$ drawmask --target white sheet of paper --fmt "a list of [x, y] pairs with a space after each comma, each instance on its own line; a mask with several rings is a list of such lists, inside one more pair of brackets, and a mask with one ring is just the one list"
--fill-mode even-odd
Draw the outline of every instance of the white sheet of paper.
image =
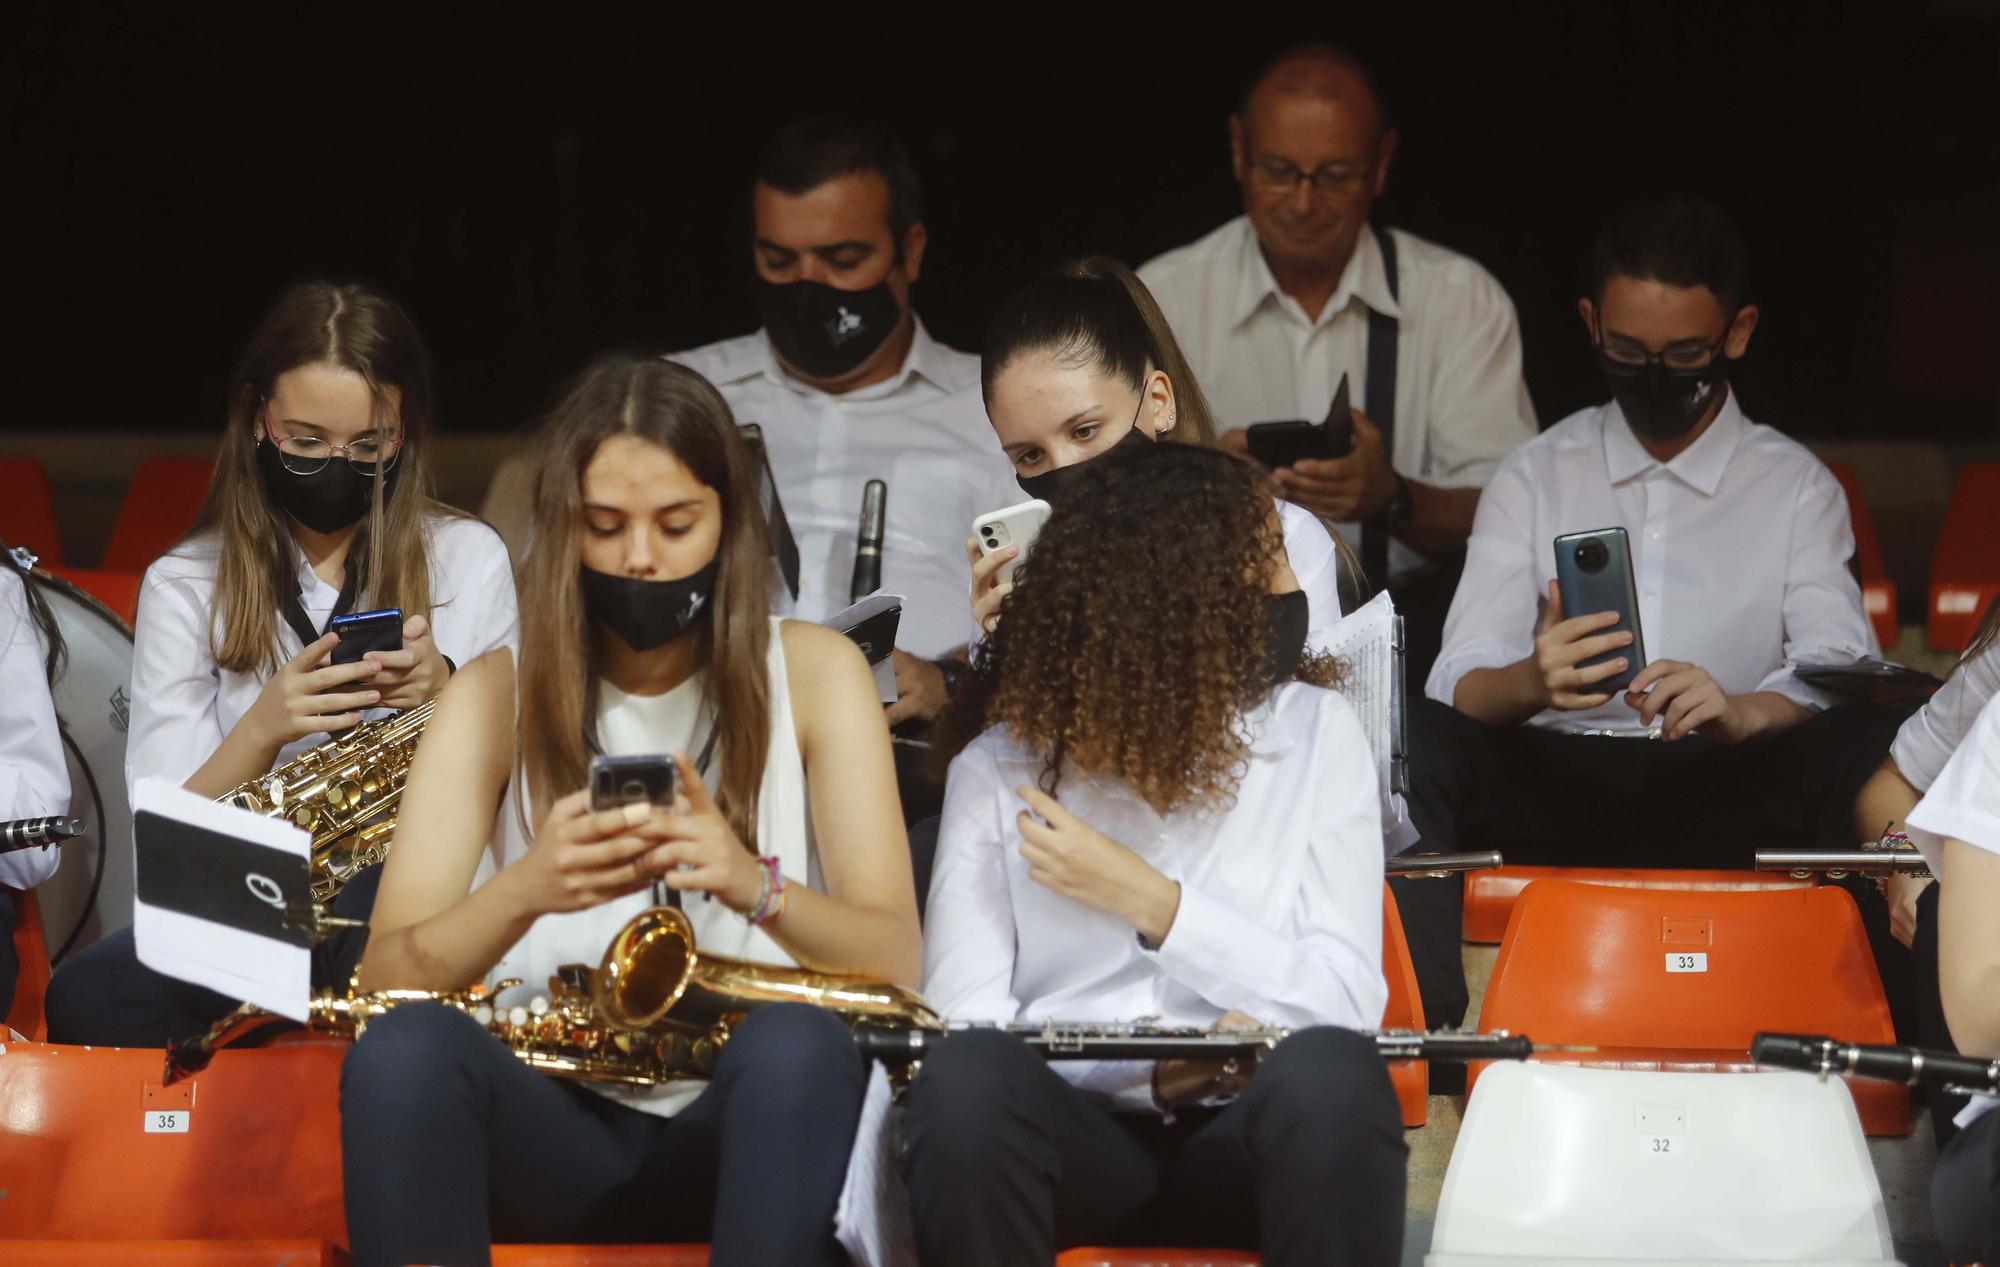
[[[301, 1022], [309, 1018], [311, 951], [183, 913], [156, 907], [135, 898], [134, 933], [138, 959], [155, 971], [214, 990]], [[215, 802], [161, 778], [147, 777], [137, 783], [133, 800], [134, 813], [146, 812], [306, 858], [311, 847], [309, 834], [287, 822]]]
[[[818, 622], [844, 634], [871, 618], [892, 608], [900, 608], [904, 602], [904, 596], [878, 591]], [[885, 704], [893, 703], [897, 697], [892, 646], [878, 650], [864, 648], [864, 654], [868, 656], [880, 701]]]
[[890, 1084], [883, 1065], [873, 1064], [844, 1184], [835, 1209], [836, 1238], [858, 1267], [917, 1267], [917, 1255], [907, 1194], [896, 1159], [896, 1131], [901, 1110], [893, 1104]]
[[1342, 660], [1346, 672], [1338, 688], [1357, 715], [1375, 756], [1382, 801], [1382, 822], [1386, 855], [1395, 855], [1418, 841], [1403, 798], [1391, 792], [1394, 680], [1397, 664], [1393, 646], [1395, 608], [1386, 590], [1341, 619], [1320, 649]]

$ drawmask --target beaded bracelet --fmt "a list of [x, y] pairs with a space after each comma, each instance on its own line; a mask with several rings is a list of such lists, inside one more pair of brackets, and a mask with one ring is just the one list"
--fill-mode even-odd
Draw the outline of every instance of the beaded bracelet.
[[775, 856], [760, 856], [757, 861], [762, 875], [759, 901], [745, 916], [746, 921], [753, 926], [761, 925], [781, 915], [785, 906], [786, 882], [781, 869], [780, 859]]

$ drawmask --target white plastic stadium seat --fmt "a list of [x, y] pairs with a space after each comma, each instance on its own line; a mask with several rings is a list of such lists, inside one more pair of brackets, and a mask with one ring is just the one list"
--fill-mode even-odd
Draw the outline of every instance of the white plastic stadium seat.
[[1842, 1083], [1802, 1073], [1682, 1073], [1595, 1069], [1498, 1061], [1483, 1072], [1472, 1095], [1446, 1175], [1426, 1267], [1487, 1267], [1533, 1263], [1578, 1267], [1608, 1263], [1684, 1264], [1720, 1267], [1809, 1262], [1834, 1267], [1887, 1267], [1895, 1262], [1885, 1206], [1850, 1095]]

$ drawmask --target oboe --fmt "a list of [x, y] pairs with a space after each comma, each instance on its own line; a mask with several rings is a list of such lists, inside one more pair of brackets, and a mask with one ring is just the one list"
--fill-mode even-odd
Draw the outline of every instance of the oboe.
[[1831, 1074], [1852, 1075], [1919, 1086], [1934, 1087], [1962, 1094], [2000, 1094], [2000, 1062], [1931, 1049], [1890, 1045], [1845, 1044], [1824, 1036], [1760, 1033], [1754, 1038], [1750, 1054], [1758, 1064], [1817, 1073], [1823, 1078]]
[[[854, 1034], [864, 1056], [894, 1067], [920, 1061], [929, 1048], [954, 1033], [989, 1028], [1012, 1034], [1049, 1060], [1217, 1061], [1257, 1057], [1273, 1048], [1291, 1032], [1286, 1029], [1265, 1027], [1235, 1030], [1215, 1030], [1130, 1024], [1122, 1025], [1057, 1024], [991, 1025], [960, 1023], [944, 1027], [891, 1030], [858, 1025]], [[1427, 1032], [1390, 1030], [1371, 1035], [1384, 1060], [1427, 1060], [1443, 1062], [1527, 1058], [1538, 1049], [1527, 1036], [1499, 1032], [1488, 1034], [1449, 1031]]]

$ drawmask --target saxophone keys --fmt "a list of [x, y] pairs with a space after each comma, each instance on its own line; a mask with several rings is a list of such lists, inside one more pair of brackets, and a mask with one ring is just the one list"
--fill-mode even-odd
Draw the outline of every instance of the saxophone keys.
[[495, 1017], [494, 1008], [488, 1003], [482, 1001], [474, 1004], [470, 1014], [475, 1021], [483, 1027], [491, 1027]]

